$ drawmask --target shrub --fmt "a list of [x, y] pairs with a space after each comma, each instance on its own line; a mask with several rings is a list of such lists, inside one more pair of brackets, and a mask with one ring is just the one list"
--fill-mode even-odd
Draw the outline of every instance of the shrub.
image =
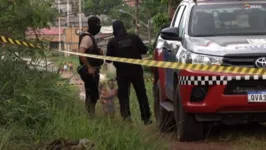
[[53, 113], [53, 108], [51, 105], [53, 105], [60, 102], [56, 101], [65, 93], [59, 93], [60, 89], [55, 88], [55, 83], [58, 78], [56, 74], [41, 73], [36, 70], [25, 69], [25, 64], [18, 60], [16, 61], [12, 61], [9, 59], [0, 60], [0, 77], [0, 85], [2, 85], [0, 89], [0, 113], [1, 119], [0, 121], [2, 124], [7, 123], [15, 123], [28, 126], [32, 128], [36, 126], [40, 127], [50, 120]]

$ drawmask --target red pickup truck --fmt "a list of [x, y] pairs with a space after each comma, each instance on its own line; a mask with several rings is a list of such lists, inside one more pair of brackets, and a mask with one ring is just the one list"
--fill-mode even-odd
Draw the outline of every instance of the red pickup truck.
[[[263, 0], [247, 0], [243, 1], [235, 0], [183, 0], [177, 8], [170, 27], [162, 30], [158, 39], [156, 47], [153, 54], [154, 60], [163, 61], [195, 64], [246, 67], [248, 70], [254, 68], [266, 68], [266, 2]], [[198, 71], [166, 69], [162, 68], [154, 68], [155, 82], [154, 81], [155, 105], [155, 113], [157, 122], [161, 131], [167, 131], [176, 130], [179, 141], [192, 141], [204, 139], [204, 128], [209, 125], [215, 123], [234, 124], [266, 122], [266, 76], [246, 75], [245, 76], [236, 74]]]

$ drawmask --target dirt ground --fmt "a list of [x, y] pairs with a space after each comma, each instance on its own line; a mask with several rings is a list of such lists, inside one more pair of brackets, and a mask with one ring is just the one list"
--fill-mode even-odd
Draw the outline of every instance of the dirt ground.
[[253, 124], [249, 125], [235, 125], [229, 126], [221, 125], [210, 128], [210, 130], [206, 140], [205, 141], [195, 142], [185, 143], [187, 142], [177, 142], [175, 138], [173, 136], [172, 141], [172, 150], [252, 150], [266, 150], [265, 143], [266, 132], [266, 128], [265, 124]]

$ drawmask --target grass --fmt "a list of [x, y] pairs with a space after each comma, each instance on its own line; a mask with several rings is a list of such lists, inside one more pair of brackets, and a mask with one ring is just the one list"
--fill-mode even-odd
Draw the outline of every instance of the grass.
[[[102, 114], [101, 109], [101, 105], [97, 103], [97, 117], [93, 119], [89, 118], [84, 108], [83, 102], [79, 100], [78, 89], [72, 86], [68, 87], [53, 85], [61, 79], [54, 75], [48, 74], [39, 75], [37, 71], [26, 71], [18, 65], [7, 62], [4, 63], [0, 62], [0, 77], [0, 108], [0, 149], [16, 150], [17, 149], [23, 150], [34, 149], [37, 147], [41, 147], [48, 141], [52, 141], [56, 139], [64, 138], [72, 140], [76, 140], [86, 138], [95, 142], [96, 150], [137, 150], [160, 150], [169, 149], [170, 141], [167, 136], [163, 136], [156, 130], [155, 123], [150, 126], [144, 126], [140, 119], [140, 113], [135, 91], [131, 88], [130, 101], [132, 116], [134, 122], [130, 125], [122, 122], [120, 118], [118, 101], [116, 99], [116, 118], [111, 120]], [[266, 138], [265, 128], [253, 126], [245, 129], [241, 129], [242, 125], [235, 128], [221, 128], [211, 131], [211, 134], [206, 141], [208, 143], [215, 143], [224, 142], [232, 146], [234, 150], [250, 150], [252, 149], [259, 150], [266, 146], [265, 142]], [[153, 111], [152, 86], [151, 82], [146, 82], [147, 94], [149, 98], [151, 111]], [[52, 58], [58, 64], [63, 61], [72, 61], [76, 63], [78, 59], [74, 56], [68, 57], [62, 57]]]
[[266, 145], [265, 141], [266, 139], [265, 125], [259, 125], [253, 124], [255, 125], [238, 125], [228, 126], [218, 127], [214, 128], [214, 131], [212, 131], [211, 139], [207, 142], [217, 141], [225, 143], [228, 143], [228, 145], [232, 145], [232, 150], [263, 150]]
[[60, 57], [56, 56], [58, 57], [49, 57], [49, 60], [53, 62], [57, 65], [59, 66], [61, 63], [68, 62], [72, 61], [74, 65], [74, 66], [78, 66], [79, 65], [79, 61], [78, 56], [73, 56], [73, 55], [66, 57], [62, 55], [58, 56]]
[[[5, 136], [1, 138], [1, 149], [30, 149], [44, 142], [62, 138], [70, 139], [75, 140], [86, 138], [95, 142], [96, 146], [96, 149], [103, 150], [111, 150], [113, 149], [118, 150], [122, 150], [126, 149], [131, 150], [137, 149], [142, 150], [146, 150], [167, 149], [167, 145], [164, 145], [164, 139], [160, 140], [158, 133], [154, 133], [150, 134], [148, 131], [150, 127], [146, 127], [140, 123], [136, 107], [132, 107], [132, 111], [135, 120], [135, 124], [129, 125], [123, 122], [118, 118], [111, 120], [102, 115], [98, 110], [97, 117], [98, 117], [94, 119], [89, 119], [85, 112], [83, 108], [83, 103], [77, 100], [75, 95], [72, 100], [68, 99], [68, 100], [61, 102], [65, 104], [63, 109], [55, 108], [55, 114], [50, 122], [46, 124], [44, 128], [40, 130], [32, 130], [25, 128], [14, 126], [15, 129], [0, 132]], [[134, 101], [133, 102], [134, 106], [136, 105]]]
[[[151, 127], [144, 126], [140, 120], [139, 110], [137, 104], [135, 100], [135, 94], [131, 94], [131, 105], [134, 122], [131, 126], [121, 121], [120, 117], [117, 110], [117, 116], [114, 120], [110, 120], [101, 113], [101, 107], [99, 102], [97, 108], [97, 118], [90, 120], [86, 114], [83, 108], [83, 103], [78, 101], [72, 102], [71, 105], [67, 105], [64, 110], [58, 111], [53, 122], [49, 123], [44, 131], [49, 131], [42, 134], [44, 135], [49, 135], [54, 138], [67, 137], [65, 138], [78, 139], [87, 138], [96, 142], [97, 149], [115, 149], [119, 150], [128, 149], [141, 149], [145, 150], [166, 149], [165, 145], [158, 140], [159, 135], [156, 132], [151, 134], [147, 132]], [[147, 93], [150, 95], [152, 93]]]
[[[47, 142], [62, 138], [73, 140], [77, 140], [85, 138], [94, 141], [96, 146], [96, 150], [125, 150], [123, 149], [132, 150], [138, 149], [141, 150], [157, 150], [168, 149], [167, 142], [157, 131], [154, 125], [150, 126], [144, 126], [140, 119], [140, 113], [135, 93], [131, 92], [131, 110], [134, 121], [131, 125], [124, 123], [120, 118], [118, 104], [116, 118], [112, 120], [109, 119], [101, 113], [101, 107], [99, 103], [97, 106], [97, 117], [93, 119], [89, 118], [84, 108], [83, 102], [79, 100], [78, 89], [74, 87], [57, 86], [53, 85], [61, 79], [54, 74], [46, 73], [40, 75], [37, 71], [33, 71], [25, 70], [22, 66], [8, 62], [0, 62], [1, 75], [0, 84], [3, 85], [0, 89], [0, 149], [16, 150], [17, 149], [23, 150], [34, 149], [41, 147]], [[148, 90], [149, 99], [151, 103], [151, 110], [153, 101], [151, 98], [152, 92]], [[147, 89], [151, 89], [151, 84], [147, 83]], [[59, 57], [58, 61], [62, 60]]]

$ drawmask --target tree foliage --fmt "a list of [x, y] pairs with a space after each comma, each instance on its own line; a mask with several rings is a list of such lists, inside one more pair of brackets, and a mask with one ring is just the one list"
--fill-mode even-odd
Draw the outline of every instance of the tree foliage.
[[37, 29], [38, 28], [48, 27], [49, 21], [50, 23], [53, 19], [56, 13], [55, 9], [51, 8], [52, 1], [34, 0], [18, 0], [14, 1], [0, 0], [0, 8], [1, 6], [0, 15], [0, 33], [2, 34], [16, 36], [23, 36], [26, 30], [29, 28]]
[[169, 22], [169, 18], [167, 13], [160, 13], [156, 14], [153, 18], [153, 23], [155, 27], [155, 28], [157, 31], [165, 24]]
[[140, 18], [143, 20], [148, 20], [148, 19], [153, 22], [154, 30], [155, 28], [154, 32], [157, 32], [158, 28], [160, 28], [162, 24], [164, 24], [166, 21], [165, 22], [166, 18], [168, 22], [168, 19], [165, 14], [166, 11], [167, 13], [167, 4], [162, 3], [161, 0], [143, 0], [143, 1], [140, 6], [140, 11], [141, 13]]
[[84, 10], [86, 15], [98, 15], [106, 13], [108, 14], [111, 10], [112, 9], [117, 6], [122, 4], [122, 0], [84, 0], [84, 7], [85, 5]]
[[181, 0], [160, 0], [162, 4], [163, 3], [167, 4], [170, 3], [172, 5], [178, 5], [179, 4]]
[[[54, 89], [49, 88], [54, 84], [56, 77], [47, 78], [41, 75], [38, 71], [34, 70], [25, 69], [25, 62], [21, 59], [26, 56], [37, 59], [45, 56], [44, 50], [31, 49], [23, 47], [19, 47], [12, 45], [7, 45], [3, 46], [1, 42], [1, 46], [0, 55], [0, 68], [1, 72], [0, 85], [2, 85], [0, 92], [0, 124], [10, 123], [15, 123], [28, 126], [33, 128], [40, 125], [44, 125], [52, 116], [51, 106], [49, 106], [55, 97], [49, 96], [54, 94], [61, 95], [52, 92]], [[0, 14], [0, 35], [5, 35], [14, 39], [25, 40], [25, 33], [29, 28], [34, 29], [49, 27], [49, 22], [52, 22], [56, 14], [57, 14], [55, 9], [51, 8], [52, 1], [34, 0], [0, 0], [1, 13]]]
[[141, 4], [140, 2], [140, 10], [141, 14], [139, 15], [144, 16], [145, 16], [150, 18], [155, 15], [159, 12], [163, 12], [167, 10], [167, 6], [166, 4], [162, 4], [160, 0], [143, 0]]
[[124, 22], [126, 28], [129, 29], [130, 29], [134, 27], [134, 23], [133, 22], [134, 18], [128, 14], [126, 13], [122, 13], [118, 10], [123, 10], [130, 13], [130, 14], [134, 14], [134, 10], [128, 6], [127, 5], [123, 5], [123, 3], [121, 3], [121, 4], [114, 7], [113, 7], [107, 15], [111, 18], [114, 19], [118, 19]]
[[[135, 8], [130, 7], [125, 4], [122, 0], [85, 0], [85, 11], [86, 15], [92, 15], [107, 14], [110, 18], [115, 19], [119, 19], [125, 23], [126, 28], [133, 32], [134, 24]], [[140, 23], [140, 30], [145, 32], [147, 31], [147, 27], [148, 21], [152, 21], [155, 28], [154, 28], [153, 32], [157, 32], [157, 31], [161, 26], [169, 21], [168, 10], [169, 6], [176, 6], [179, 4], [179, 0], [142, 0], [139, 6], [139, 20], [143, 23]], [[129, 13], [122, 13], [118, 10], [122, 10], [121, 9], [127, 12]]]

